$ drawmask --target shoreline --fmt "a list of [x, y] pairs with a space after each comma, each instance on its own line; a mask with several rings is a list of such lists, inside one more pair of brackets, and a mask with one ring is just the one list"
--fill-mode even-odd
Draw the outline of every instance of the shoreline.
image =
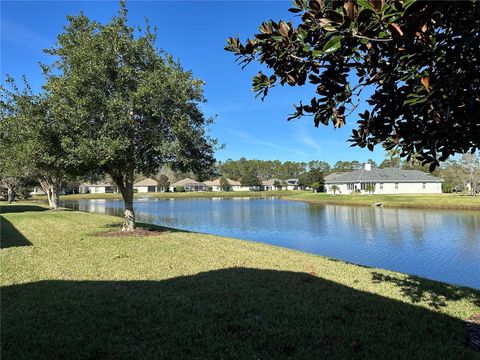
[[[475, 197], [467, 195], [449, 194], [410, 194], [380, 195], [376, 194], [368, 195], [336, 195], [321, 193], [313, 193], [305, 191], [262, 191], [260, 192], [198, 192], [176, 193], [135, 193], [134, 199], [144, 198], [167, 199], [236, 198], [266, 198], [273, 197], [291, 201], [299, 201], [307, 203], [320, 204], [354, 206], [371, 206], [376, 203], [382, 203], [382, 206], [388, 208], [405, 208], [443, 210], [480, 210], [480, 196]], [[73, 194], [71, 195], [61, 195], [61, 200], [106, 199], [117, 199], [121, 200], [121, 194]], [[46, 196], [33, 196], [31, 200], [43, 200]]]

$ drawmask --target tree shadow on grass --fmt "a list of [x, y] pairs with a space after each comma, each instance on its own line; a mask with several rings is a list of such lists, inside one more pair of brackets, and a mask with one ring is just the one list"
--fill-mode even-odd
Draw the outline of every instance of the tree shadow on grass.
[[418, 303], [424, 301], [436, 309], [446, 306], [446, 301], [457, 301], [462, 299], [466, 299], [477, 306], [480, 306], [480, 292], [474, 290], [469, 288], [451, 285], [444, 283], [432, 281], [412, 275], [403, 276], [401, 275], [395, 276], [387, 275], [374, 271], [372, 273], [372, 280], [374, 283], [387, 282], [392, 283], [399, 287], [403, 295], [407, 296], [413, 303]]
[[0, 214], [15, 213], [23, 212], [40, 211], [44, 211], [48, 210], [46, 207], [35, 205], [15, 204], [7, 205], [0, 204]]
[[28, 246], [32, 245], [30, 241], [20, 232], [18, 231], [12, 223], [0, 215], [0, 249], [22, 246]]
[[474, 358], [474, 353], [463, 345], [465, 322], [441, 313], [354, 289], [320, 278], [302, 273], [242, 268], [230, 268], [159, 281], [45, 281], [3, 287], [1, 301], [2, 353], [5, 359], [97, 358], [208, 359], [366, 359], [419, 359]]

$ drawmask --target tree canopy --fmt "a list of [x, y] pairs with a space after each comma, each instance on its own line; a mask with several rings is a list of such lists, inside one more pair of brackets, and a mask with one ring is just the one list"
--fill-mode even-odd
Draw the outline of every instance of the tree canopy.
[[108, 174], [117, 185], [125, 202], [124, 230], [132, 230], [135, 226], [135, 216], [133, 206], [133, 185], [135, 173], [150, 176], [166, 163], [179, 170], [193, 170], [198, 173], [210, 168], [214, 160], [213, 153], [214, 141], [207, 136], [206, 127], [210, 122], [201, 112], [199, 104], [204, 101], [203, 81], [196, 79], [169, 55], [155, 47], [156, 33], [147, 25], [145, 30], [138, 35], [127, 23], [127, 9], [122, 1], [119, 14], [106, 24], [92, 21], [84, 14], [68, 17], [69, 22], [57, 39], [57, 45], [46, 51], [57, 59], [51, 66], [43, 66], [47, 79], [45, 87], [54, 105], [50, 108], [54, 117], [61, 120], [71, 130], [65, 142], [70, 152], [80, 159], [85, 167], [95, 172]]
[[371, 150], [380, 143], [387, 149], [400, 148], [402, 157], [415, 157], [433, 169], [450, 156], [458, 153], [473, 152], [480, 147], [480, 3], [476, 1], [421, 1], [347, 0], [343, 1], [295, 0], [290, 11], [298, 16], [294, 21], [270, 20], [260, 24], [259, 33], [242, 43], [237, 37], [228, 38], [226, 50], [233, 52], [244, 66], [256, 60], [272, 71], [266, 75], [261, 71], [253, 79], [253, 90], [264, 98], [270, 89], [278, 85], [300, 86], [310, 84], [315, 95], [308, 103], [295, 105], [295, 112], [289, 119], [311, 115], [315, 126], [333, 124], [336, 128], [344, 125], [348, 116], [355, 113], [362, 98], [367, 98], [367, 109], [358, 114], [357, 128], [352, 131], [351, 143]]

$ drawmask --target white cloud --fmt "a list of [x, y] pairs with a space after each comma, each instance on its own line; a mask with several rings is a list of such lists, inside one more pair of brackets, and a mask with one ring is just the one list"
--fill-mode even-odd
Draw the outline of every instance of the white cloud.
[[291, 153], [304, 157], [309, 157], [309, 154], [303, 151], [297, 149], [285, 147], [268, 141], [262, 140], [251, 135], [245, 132], [238, 130], [228, 130], [229, 133], [234, 136], [243, 140], [248, 143], [256, 145], [269, 147], [274, 149]]

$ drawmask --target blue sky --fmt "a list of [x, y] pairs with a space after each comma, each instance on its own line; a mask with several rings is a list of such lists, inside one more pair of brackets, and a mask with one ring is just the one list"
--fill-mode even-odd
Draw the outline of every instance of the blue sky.
[[[207, 116], [217, 115], [215, 123], [211, 128], [211, 134], [227, 145], [225, 149], [217, 151], [217, 160], [236, 159], [243, 157], [267, 160], [272, 159], [299, 161], [323, 160], [333, 164], [339, 160], [352, 160], [365, 161], [370, 158], [380, 163], [384, 157], [384, 151], [380, 148], [372, 152], [365, 149], [353, 148], [346, 142], [356, 121], [355, 116], [347, 120], [347, 126], [341, 129], [322, 126], [314, 128], [311, 117], [289, 121], [285, 120], [293, 110], [292, 104], [311, 98], [312, 93], [305, 88], [274, 88], [264, 102], [256, 98], [251, 90], [251, 77], [258, 72], [259, 66], [253, 63], [244, 70], [234, 62], [234, 55], [223, 50], [227, 37], [237, 35], [244, 39], [256, 32], [261, 22], [271, 18], [275, 20], [293, 18], [287, 10], [291, 3], [287, 1], [197, 1], [193, 2], [179, 1], [129, 1], [127, 5], [129, 12], [129, 24], [142, 27], [147, 16], [151, 24], [158, 27], [159, 33], [157, 45], [179, 59], [185, 68], [193, 71], [194, 76], [206, 81], [205, 94], [208, 102], [202, 106]], [[34, 89], [39, 89], [43, 81], [38, 62], [50, 62], [51, 58], [43, 54], [42, 49], [51, 46], [66, 23], [66, 16], [83, 12], [92, 19], [106, 23], [118, 11], [118, 1], [5, 1], [1, 0], [1, 71], [3, 83], [5, 74], [9, 74], [18, 80], [24, 73]]]

